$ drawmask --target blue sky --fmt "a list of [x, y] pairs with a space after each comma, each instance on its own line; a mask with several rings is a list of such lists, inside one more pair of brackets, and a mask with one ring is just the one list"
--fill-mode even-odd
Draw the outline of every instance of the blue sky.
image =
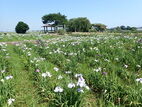
[[137, 27], [142, 26], [142, 0], [1, 0], [0, 5], [0, 31], [14, 31], [15, 27], [18, 22], [19, 21], [23, 21], [29, 25], [31, 31], [32, 30], [41, 30], [42, 23], [41, 21], [41, 17], [46, 14], [52, 13], [56, 13], [60, 12], [62, 14], [66, 15], [68, 19], [78, 17], [86, 17], [90, 19], [91, 23], [101, 23], [105, 24], [109, 27], [113, 27], [121, 25], [126, 25], [135, 26]]

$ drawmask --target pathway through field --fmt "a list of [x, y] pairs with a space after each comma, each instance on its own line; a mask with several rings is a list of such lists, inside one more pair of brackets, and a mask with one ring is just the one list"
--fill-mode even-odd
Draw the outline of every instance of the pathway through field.
[[[10, 62], [12, 65], [12, 70], [14, 77], [15, 85], [16, 95], [14, 107], [38, 107], [38, 95], [36, 94], [36, 90], [30, 78], [30, 72], [26, 71], [25, 72], [24, 65], [21, 58], [18, 54], [14, 52], [12, 45], [9, 50], [10, 56]], [[40, 105], [39, 107], [41, 107]]]

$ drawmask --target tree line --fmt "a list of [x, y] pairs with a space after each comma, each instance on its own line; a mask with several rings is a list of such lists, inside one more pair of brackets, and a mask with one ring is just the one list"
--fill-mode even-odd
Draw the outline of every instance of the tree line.
[[[63, 15], [60, 13], [52, 13], [50, 14], [45, 15], [40, 19], [42, 19], [42, 23], [45, 24], [49, 24], [51, 23], [56, 26], [61, 25], [65, 28], [67, 32], [103, 32], [109, 30], [113, 32], [125, 30], [134, 31], [137, 29], [134, 27], [126, 26], [128, 27], [122, 26], [110, 29], [107, 29], [107, 26], [103, 24], [97, 23], [99, 24], [94, 24], [90, 22], [90, 21], [87, 17], [83, 17], [73, 18], [68, 20], [67, 17], [68, 16]], [[18, 33], [26, 33], [27, 30], [29, 30], [29, 26], [25, 23], [21, 21], [16, 25], [15, 30]]]

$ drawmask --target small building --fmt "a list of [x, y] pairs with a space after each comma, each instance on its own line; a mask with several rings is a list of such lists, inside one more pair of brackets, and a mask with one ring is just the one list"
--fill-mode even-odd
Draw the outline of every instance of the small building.
[[56, 32], [61, 29], [65, 29], [65, 26], [64, 25], [60, 25], [50, 24], [46, 24], [42, 26], [43, 28], [43, 32], [46, 33], [52, 33]]

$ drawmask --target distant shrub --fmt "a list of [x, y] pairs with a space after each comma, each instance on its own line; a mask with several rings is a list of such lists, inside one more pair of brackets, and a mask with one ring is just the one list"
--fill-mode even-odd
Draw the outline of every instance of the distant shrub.
[[107, 30], [107, 26], [103, 24], [92, 24], [92, 29], [93, 29], [99, 32], [103, 32]]
[[109, 32], [120, 33], [138, 33], [138, 32], [136, 27], [125, 26], [121, 25], [123, 26], [119, 26], [114, 28], [109, 29]]
[[95, 29], [89, 29], [89, 32], [97, 32], [97, 30]]
[[22, 22], [18, 22], [18, 23], [15, 28], [16, 33], [26, 33], [27, 30], [29, 30], [29, 27], [26, 23]]
[[60, 35], [63, 35], [67, 32], [65, 30], [61, 29], [56, 32]]
[[7, 35], [7, 33], [4, 33], [4, 35]]
[[72, 34], [72, 32], [67, 32], [67, 34]]

